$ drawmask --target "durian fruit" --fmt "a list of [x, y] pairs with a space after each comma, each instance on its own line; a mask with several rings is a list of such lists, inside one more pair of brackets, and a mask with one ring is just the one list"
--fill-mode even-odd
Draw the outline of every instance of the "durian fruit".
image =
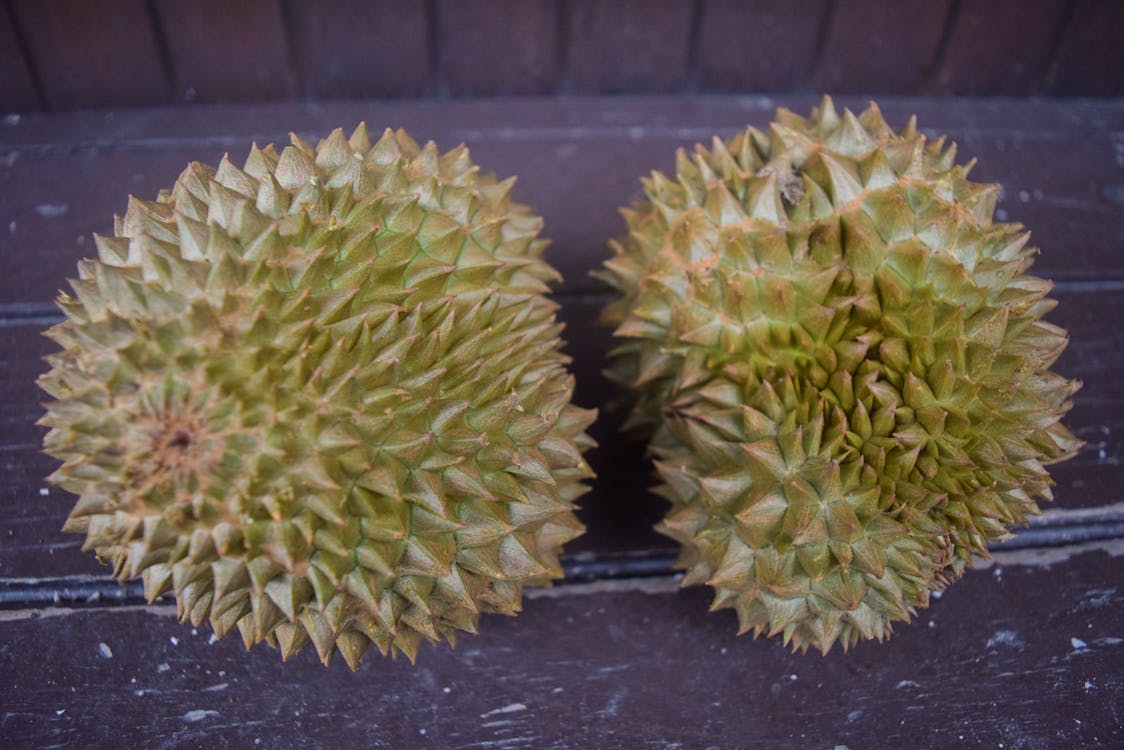
[[362, 124], [349, 138], [338, 129], [314, 148], [297, 137], [281, 151], [254, 146], [241, 169], [225, 157], [216, 169], [194, 162], [152, 203], [132, 198], [112, 237], [97, 237], [98, 260], [82, 260], [72, 292], [57, 299], [66, 319], [46, 332], [61, 348], [38, 383], [48, 392], [45, 450], [64, 462], [50, 481], [80, 496], [64, 530], [80, 532], [122, 581], [140, 576], [149, 601], [172, 589], [182, 620], [210, 622], [218, 637], [238, 628], [247, 646], [265, 639], [287, 658], [310, 641], [326, 665], [337, 649], [354, 669], [370, 646], [414, 659], [421, 641], [454, 640], [456, 631], [475, 632], [480, 614], [518, 612], [523, 588], [560, 577], [559, 548], [584, 530], [572, 511], [591, 473], [581, 454], [593, 444], [584, 431], [596, 413], [575, 407], [554, 305], [544, 294], [558, 273], [541, 259], [540, 218], [508, 197], [514, 181], [479, 175], [463, 145], [446, 153], [389, 130], [373, 145]]
[[1068, 342], [1065, 331], [1041, 319], [1056, 304], [1047, 296], [1052, 284], [1025, 273], [1035, 253], [1022, 226], [992, 221], [999, 185], [968, 182], [969, 165], [955, 164], [955, 146], [919, 133], [914, 120], [895, 133], [874, 104], [857, 116], [825, 100], [807, 119], [782, 109], [766, 133], [750, 127], [732, 138], [678, 153], [675, 178], [656, 173], [643, 183], [648, 200], [623, 211], [629, 228], [600, 275], [621, 294], [603, 315], [619, 339], [608, 375], [633, 393], [629, 426], [650, 437], [662, 494], [673, 504], [659, 530], [682, 544], [683, 585], [707, 583], [714, 589], [713, 609], [734, 608], [742, 631], [781, 637], [795, 649], [849, 647], [864, 639], [881, 639], [962, 573], [971, 560], [1038, 511], [1037, 500], [1051, 498], [1046, 465], [1072, 456], [1080, 444], [1059, 422], [1079, 384], [1048, 370]]

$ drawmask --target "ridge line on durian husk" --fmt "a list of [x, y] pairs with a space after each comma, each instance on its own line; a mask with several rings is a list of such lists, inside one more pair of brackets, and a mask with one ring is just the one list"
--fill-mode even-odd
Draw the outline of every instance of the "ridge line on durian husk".
[[675, 180], [656, 172], [643, 182], [647, 200], [624, 211], [630, 233], [611, 243], [615, 255], [598, 275], [622, 295], [603, 314], [619, 339], [607, 375], [630, 391], [634, 401], [625, 427], [648, 437], [661, 483], [656, 490], [673, 504], [659, 530], [680, 542], [684, 584], [707, 583], [715, 589], [714, 608], [734, 607], [743, 633], [780, 635], [795, 648], [850, 646], [862, 638], [885, 638], [894, 620], [905, 620], [962, 572], [970, 560], [1038, 510], [1035, 497], [1050, 499], [1050, 479], [1043, 465], [1072, 456], [1080, 443], [1059, 423], [1078, 384], [1048, 371], [1066, 343], [1065, 331], [1040, 320], [1053, 305], [1049, 283], [1025, 273], [1033, 254], [1021, 226], [991, 223], [999, 186], [971, 183], [942, 138], [929, 142], [912, 121], [895, 134], [874, 104], [858, 116], [825, 100], [807, 119], [781, 109], [767, 133], [752, 129], [678, 155]]
[[45, 449], [64, 463], [50, 480], [80, 496], [65, 529], [87, 534], [86, 546], [111, 561], [120, 580], [142, 575], [149, 600], [172, 588], [182, 617], [198, 624], [208, 619], [220, 637], [237, 626], [248, 646], [265, 639], [290, 656], [311, 640], [325, 664], [337, 649], [354, 669], [370, 645], [414, 658], [420, 642], [475, 631], [480, 612], [516, 613], [523, 585], [543, 585], [562, 574], [557, 559], [562, 544], [583, 530], [571, 510], [591, 473], [580, 453], [592, 444], [584, 431], [595, 414], [570, 405], [573, 386], [547, 285], [559, 275], [541, 259], [540, 219], [508, 197], [512, 182], [479, 175], [463, 146], [441, 155], [431, 142], [421, 149], [402, 131], [388, 131], [373, 144], [362, 124], [349, 139], [338, 129], [314, 148], [297, 137], [282, 151], [254, 146], [241, 170], [225, 157], [216, 170], [194, 162], [154, 203], [132, 199], [112, 237], [96, 237], [99, 259], [81, 262], [73, 293], [58, 298], [67, 319], [47, 332], [62, 348], [39, 383], [56, 399], [47, 404]]

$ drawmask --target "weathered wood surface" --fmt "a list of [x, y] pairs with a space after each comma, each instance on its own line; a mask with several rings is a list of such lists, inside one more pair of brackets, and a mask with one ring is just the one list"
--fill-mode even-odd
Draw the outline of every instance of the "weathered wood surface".
[[1124, 743], [1123, 504], [1124, 384], [1118, 374], [1124, 361], [1124, 217], [1124, 104], [1110, 102], [885, 100], [882, 106], [894, 123], [916, 110], [924, 126], [956, 136], [963, 156], [980, 156], [976, 177], [1005, 181], [1004, 216], [1029, 223], [1043, 253], [1035, 269], [1059, 280], [1052, 320], [1070, 330], [1071, 343], [1056, 369], [1086, 382], [1066, 423], [1089, 443], [1077, 458], [1056, 468], [1056, 503], [999, 555], [1000, 566], [973, 572], [884, 645], [864, 644], [849, 655], [790, 655], [774, 643], [737, 639], [731, 614], [708, 615], [705, 590], [675, 593], [672, 545], [651, 530], [663, 503], [645, 492], [651, 477], [641, 448], [616, 436], [620, 414], [606, 413], [596, 426], [595, 489], [581, 501], [588, 534], [567, 547], [566, 582], [531, 597], [519, 619], [490, 618], [456, 649], [425, 649], [416, 667], [375, 657], [355, 676], [338, 663], [326, 671], [307, 653], [286, 667], [265, 647], [245, 656], [235, 639], [211, 643], [209, 631], [176, 624], [167, 607], [141, 610], [138, 586], [118, 587], [76, 538], [58, 531], [73, 499], [42, 481], [55, 464], [40, 453], [36, 377], [53, 345], [39, 333], [58, 318], [50, 299], [81, 256], [93, 254], [90, 231], [105, 231], [128, 191], [150, 197], [192, 159], [215, 161], [227, 150], [240, 155], [251, 141], [277, 141], [287, 129], [318, 137], [337, 124], [402, 124], [445, 147], [464, 139], [484, 168], [522, 175], [515, 195], [544, 212], [552, 259], [569, 277], [558, 296], [582, 406], [603, 405], [614, 393], [599, 373], [611, 338], [595, 321], [607, 297], [586, 275], [608, 253], [603, 242], [623, 226], [614, 209], [637, 195], [639, 174], [672, 165], [673, 148], [751, 123], [763, 126], [778, 103], [806, 111], [814, 98], [637, 98], [374, 104], [217, 106], [11, 118], [0, 129], [0, 671], [0, 747], [276, 747], [681, 748], [922, 746], [1097, 747]]
[[296, 91], [296, 83], [286, 37], [282, 12], [275, 0], [157, 0], [153, 5], [161, 38], [165, 40], [170, 67], [173, 74], [173, 97], [189, 101], [211, 102], [222, 101], [260, 101], [292, 98]]
[[694, 4], [680, 0], [618, 0], [608, 3], [597, 0], [568, 0], [567, 59], [569, 69], [565, 81], [568, 90], [579, 93], [653, 93], [682, 91], [686, 83], [691, 55], [691, 37], [694, 24]]
[[826, 0], [775, 0], [751, 3], [740, 0], [706, 0], [701, 7], [694, 73], [699, 90], [724, 92], [747, 91], [763, 92], [796, 90], [808, 77], [817, 61], [829, 4]]
[[[189, 108], [95, 114], [26, 116], [0, 129], [0, 189], [6, 197], [0, 213], [0, 275], [7, 283], [0, 304], [50, 300], [77, 259], [93, 252], [89, 233], [110, 231], [113, 214], [124, 210], [127, 193], [151, 198], [194, 159], [216, 164], [225, 151], [242, 160], [252, 141], [286, 143], [289, 129], [310, 137], [323, 137], [332, 128], [367, 121], [369, 127], [406, 126], [417, 139], [434, 139], [445, 149], [463, 140], [484, 170], [520, 175], [514, 196], [543, 212], [546, 235], [555, 242], [549, 256], [567, 279], [560, 291], [599, 289], [586, 274], [607, 255], [606, 240], [624, 229], [617, 209], [641, 196], [640, 178], [654, 169], [672, 170], [676, 148], [734, 132], [748, 124], [764, 127], [781, 104], [806, 113], [818, 100], [815, 96], [771, 98], [640, 98], [605, 101], [591, 98], [518, 100], [499, 107], [486, 102], [304, 105]], [[953, 105], [932, 100], [891, 98], [880, 101], [889, 121], [900, 126], [915, 112], [921, 125], [934, 134], [947, 133], [960, 144], [961, 159], [978, 158], [973, 178], [1004, 183], [1000, 218], [1027, 223], [1043, 252], [1035, 269], [1055, 278], [1124, 278], [1124, 104], [962, 100]], [[862, 109], [867, 100], [850, 96], [839, 103]]]
[[[1066, 0], [1042, 0], [1030, 4], [1022, 0], [969, 0], [959, 3], [957, 14], [950, 27], [945, 45], [946, 53], [936, 78], [937, 88], [976, 95], [1024, 95], [1034, 93], [1039, 89], [1055, 50], [1058, 29], [1065, 27], [1071, 3]], [[1000, 29], [1018, 29], [1018, 33], [995, 33]]]
[[[1047, 90], [1054, 94], [1085, 96], [1120, 96], [1124, 94], [1124, 53], [1124, 4], [1116, 0], [1074, 0], [1072, 13], [1058, 42], [1058, 47], [1046, 79]], [[1113, 71], [1109, 76], [1101, 75], [1102, 71]]]
[[[147, 4], [142, 0], [117, 0], [109, 13], [104, 5], [83, 0], [9, 0], [8, 5], [28, 58], [26, 65], [37, 73], [35, 80], [41, 97], [49, 109], [62, 110], [91, 107], [138, 106], [168, 101], [171, 89], [165, 51]], [[5, 103], [5, 110], [19, 106]]]
[[877, 0], [853, 0], [846, 5], [832, 4], [825, 34], [826, 40], [812, 79], [814, 88], [844, 92], [880, 91], [887, 93], [906, 94], [922, 90], [939, 64], [944, 31], [953, 20], [951, 14], [954, 4], [951, 0], [902, 0], [888, 4]]
[[13, 20], [7, 6], [0, 6], [0, 88], [3, 98], [0, 108], [24, 112], [36, 111], [42, 108], [42, 102], [19, 37], [13, 24]]
[[198, 81], [196, 101], [374, 97], [502, 96], [514, 94], [817, 91], [888, 94], [993, 94], [1009, 96], [1043, 92], [1066, 96], [1121, 96], [1124, 79], [1120, 74], [1124, 32], [1118, 0], [833, 0], [649, 0], [641, 2], [570, 0], [440, 0], [411, 2], [338, 0], [248, 0], [241, 2], [182, 2], [178, 0], [118, 0], [110, 4], [79, 0], [6, 0], [15, 17], [16, 42], [4, 51], [16, 85], [0, 87], [0, 110], [26, 112], [45, 107], [58, 111], [84, 107], [155, 105], [183, 101], [186, 81]]
[[[441, 0], [438, 7], [436, 30], [436, 53], [438, 65], [444, 74], [441, 86], [451, 96], [534, 94], [548, 94], [557, 90], [562, 56], [563, 31], [558, 22], [560, 11], [554, 0]], [[494, 22], [497, 17], [503, 18], [502, 22]]]
[[300, 33], [292, 34], [293, 58], [301, 84], [301, 95], [306, 98], [345, 99], [380, 97], [414, 97], [426, 94], [431, 86], [428, 3], [418, 2], [405, 3], [398, 0], [288, 0], [284, 5], [291, 29], [299, 29]]
[[482, 748], [625, 749], [949, 747], [1042, 749], [1118, 747], [1124, 740], [1124, 635], [1119, 614], [1124, 602], [1124, 565], [1104, 552], [1090, 552], [1044, 565], [1024, 565], [1013, 559], [969, 575], [884, 644], [865, 643], [849, 653], [791, 655], [776, 643], [736, 637], [732, 613], [707, 614], [708, 594], [697, 588], [677, 593], [671, 579], [559, 587], [529, 599], [518, 619], [487, 617], [478, 636], [462, 638], [456, 649], [424, 648], [416, 665], [371, 656], [355, 675], [339, 660], [325, 670], [308, 650], [283, 666], [277, 653], [263, 646], [246, 655], [235, 635], [213, 643], [209, 631], [178, 624], [168, 608], [58, 609], [0, 612], [0, 735], [9, 747], [266, 748]]

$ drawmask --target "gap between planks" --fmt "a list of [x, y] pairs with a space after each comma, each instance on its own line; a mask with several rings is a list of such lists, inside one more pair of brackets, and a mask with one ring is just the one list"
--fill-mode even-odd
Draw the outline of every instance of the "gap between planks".
[[[991, 558], [975, 558], [974, 567], [984, 569], [993, 565], [1051, 565], [1077, 554], [1092, 551], [1104, 551], [1114, 557], [1124, 555], [1124, 502], [1106, 506], [1073, 510], [1051, 510], [1032, 520], [1031, 527], [993, 551]], [[606, 590], [633, 590], [637, 588], [659, 592], [677, 587], [680, 575], [674, 568], [675, 554], [674, 550], [648, 550], [614, 555], [578, 554], [563, 560], [567, 576], [552, 588], [541, 590], [529, 589], [526, 594], [529, 598], [579, 595]], [[53, 578], [28, 577], [0, 579], [0, 608], [23, 611], [35, 605], [72, 606], [79, 609], [134, 606], [144, 601], [143, 592], [139, 580], [121, 584], [109, 576], [76, 575]]]
[[[1113, 558], [1124, 556], [1124, 540], [1120, 538], [1047, 549], [1029, 549], [994, 553], [990, 559], [976, 558], [971, 569], [982, 572], [993, 567], [1026, 567], [1047, 568], [1066, 562], [1076, 556], [1093, 552], [1102, 552]], [[681, 574], [604, 580], [527, 590], [523, 593], [527, 600], [568, 598], [608, 593], [641, 593], [653, 595], [669, 595], [681, 590]], [[0, 622], [6, 622], [66, 616], [89, 611], [91, 606], [55, 606], [0, 609]], [[147, 605], [132, 601], [118, 606], [96, 607], [100, 611], [111, 611], [115, 613], [143, 612], [155, 615], [173, 617], [177, 616], [177, 607], [171, 604], [161, 603]]]

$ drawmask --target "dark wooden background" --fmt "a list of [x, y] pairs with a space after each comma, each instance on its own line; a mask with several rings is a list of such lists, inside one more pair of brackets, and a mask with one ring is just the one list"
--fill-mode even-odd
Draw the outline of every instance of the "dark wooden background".
[[1118, 0], [566, 0], [5, 0], [0, 5], [0, 110], [27, 112], [179, 103], [390, 98], [490, 97], [520, 95], [653, 93], [806, 92], [925, 95], [1113, 97], [1124, 93], [1124, 4]]
[[[324, 747], [635, 748], [850, 747], [1124, 747], [1124, 392], [1124, 0], [647, 0], [371, 0], [0, 0], [0, 157], [0, 747], [317, 748]], [[73, 498], [43, 482], [55, 463], [40, 452], [38, 376], [53, 346], [40, 332], [60, 317], [51, 300], [131, 193], [149, 199], [191, 160], [241, 159], [251, 143], [285, 142], [289, 130], [315, 140], [336, 126], [402, 127], [445, 148], [465, 141], [483, 169], [520, 177], [514, 195], [543, 213], [550, 260], [566, 277], [556, 290], [582, 406], [604, 406], [614, 393], [600, 373], [611, 338], [595, 321], [608, 296], [587, 274], [609, 254], [604, 242], [624, 228], [616, 208], [638, 198], [641, 174], [673, 168], [675, 148], [767, 122], [778, 105], [807, 112], [825, 90], [855, 109], [875, 94], [892, 125], [915, 113], [927, 134], [947, 133], [959, 144], [961, 158], [978, 157], [974, 179], [1003, 182], [998, 218], [1026, 223], [1042, 253], [1033, 270], [1054, 280], [1059, 307], [1048, 317], [1072, 335], [1057, 371], [1085, 382], [1066, 423], [1087, 443], [1076, 459], [1055, 468], [1056, 498], [1044, 514], [884, 644], [863, 644], [850, 654], [792, 656], [775, 643], [736, 638], [732, 613], [708, 614], [706, 590], [676, 591], [672, 544], [650, 530], [665, 506], [645, 490], [652, 480], [641, 448], [618, 437], [619, 414], [606, 411], [596, 425], [595, 488], [579, 502], [588, 533], [567, 547], [565, 581], [530, 596], [518, 619], [489, 618], [456, 648], [425, 648], [416, 666], [372, 656], [356, 676], [339, 661], [324, 671], [310, 651], [285, 666], [264, 646], [246, 655], [239, 644], [175, 622], [170, 602], [142, 608], [138, 585], [118, 586], [75, 536], [59, 532]]]

